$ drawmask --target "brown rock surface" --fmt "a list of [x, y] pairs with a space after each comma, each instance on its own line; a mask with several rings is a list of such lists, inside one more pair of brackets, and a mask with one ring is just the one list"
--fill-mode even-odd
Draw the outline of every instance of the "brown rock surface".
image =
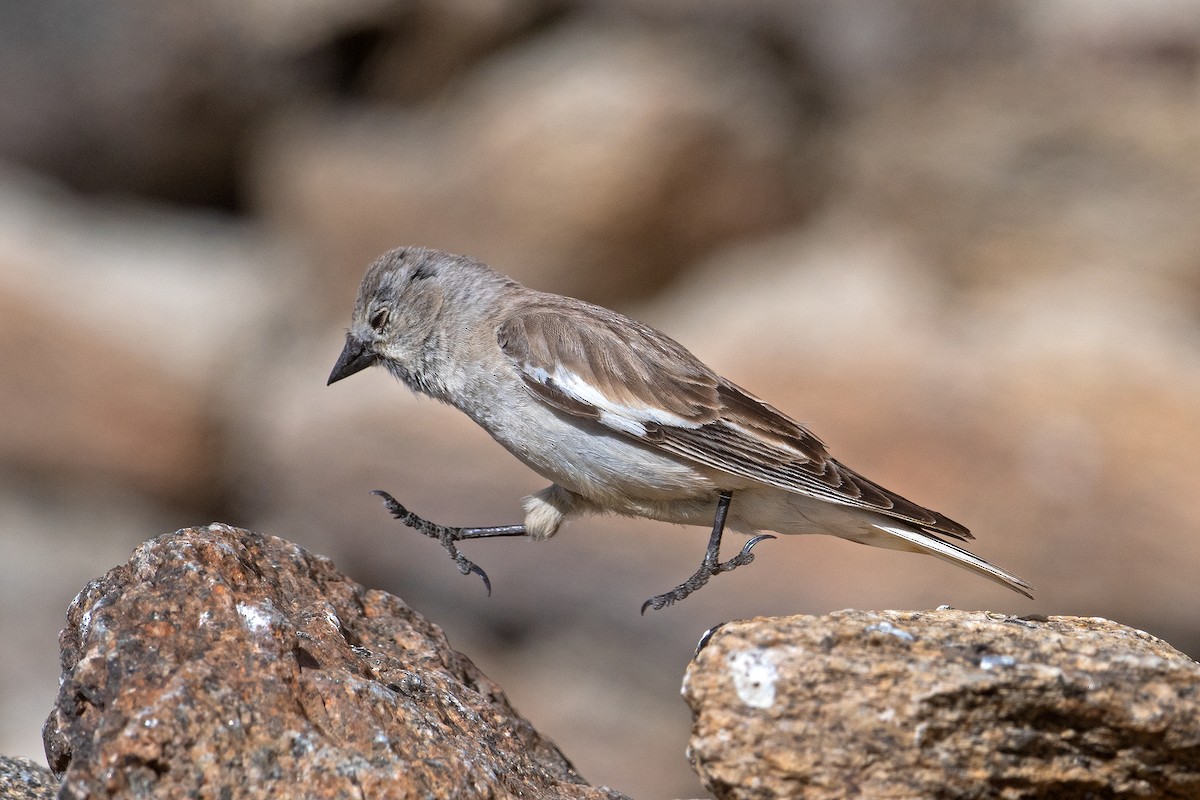
[[58, 782], [45, 767], [27, 759], [4, 756], [0, 756], [0, 800], [49, 800], [57, 795]]
[[[6, 366], [7, 379], [0, 383], [0, 405], [7, 423], [0, 429], [0, 466], [24, 468], [36, 473], [77, 479], [105, 475], [153, 494], [174, 499], [205, 491], [212, 483], [212, 463], [195, 455], [213, 446], [215, 430], [200, 397], [148, 359], [118, 348], [62, 318], [58, 309], [41, 309], [0, 288], [0, 312], [5, 336], [0, 337], [0, 362]], [[57, 398], [69, 398], [68, 402], [53, 402]]]
[[224, 492], [220, 457], [225, 445], [229, 395], [263, 331], [277, 316], [268, 296], [290, 297], [270, 278], [278, 250], [253, 226], [187, 211], [134, 206], [104, 212], [50, 182], [0, 163], [0, 374], [0, 470], [67, 488], [74, 497], [97, 485], [120, 485], [162, 501], [195, 509], [212, 502]]
[[561, 26], [488, 60], [442, 102], [423, 111], [378, 109], [353, 115], [313, 114], [283, 125], [261, 145], [255, 193], [266, 216], [307, 242], [330, 274], [329, 297], [341, 314], [364, 266], [385, 249], [412, 242], [483, 256], [491, 265], [539, 288], [605, 301], [642, 296], [668, 282], [698, 256], [725, 242], [799, 219], [810, 204], [819, 183], [797, 153], [796, 143], [811, 132], [767, 58], [721, 38], [696, 32], [658, 37], [635, 26], [589, 24]]
[[331, 562], [280, 539], [218, 524], [162, 536], [140, 545], [128, 562], [88, 585], [72, 604], [61, 640], [63, 676], [58, 702], [44, 729], [46, 752], [67, 797], [232, 795], [239, 797], [290, 797], [301, 786], [306, 797], [345, 796], [471, 798], [496, 797], [621, 798], [616, 792], [588, 787], [557, 748], [515, 712], [499, 688], [450, 647], [442, 632], [389, 593], [363, 588], [337, 571]]
[[142, 0], [127, 0], [104, 7], [82, 7], [60, 0], [26, 6], [6, 5], [0, 12], [0, 106], [21, 111], [0, 117], [0, 157], [31, 165], [88, 190], [138, 193], [192, 203], [234, 203], [238, 189], [239, 152], [263, 118], [302, 98], [327, 92], [354, 75], [340, 65], [339, 42], [348, 35], [385, 37], [413, 4], [388, 0], [321, 0], [302, 4], [226, 4], [207, 0], [179, 5]]
[[720, 798], [834, 797], [967, 798], [1200, 797], [1200, 665], [1149, 634], [1102, 619], [1074, 617], [1026, 618], [941, 609], [933, 612], [843, 611], [819, 617], [760, 618], [721, 626], [698, 654], [685, 677], [684, 694], [695, 715], [690, 755], [705, 784]]

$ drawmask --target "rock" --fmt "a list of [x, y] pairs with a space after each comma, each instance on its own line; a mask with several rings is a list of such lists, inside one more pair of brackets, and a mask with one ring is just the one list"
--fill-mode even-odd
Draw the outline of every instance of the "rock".
[[284, 124], [260, 146], [254, 193], [264, 214], [305, 241], [328, 270], [330, 299], [344, 315], [364, 267], [384, 249], [415, 242], [482, 257], [498, 269], [538, 288], [605, 302], [644, 295], [664, 285], [700, 255], [727, 241], [800, 219], [821, 183], [801, 165], [800, 146], [810, 129], [768, 56], [737, 38], [699, 31], [658, 34], [633, 24], [592, 22], [560, 25], [485, 60], [439, 104], [409, 110], [361, 109], [359, 114], [313, 114]]
[[16, 757], [0, 756], [0, 800], [50, 800], [56, 796], [59, 783], [46, 768], [27, 759]]
[[683, 692], [694, 713], [690, 756], [705, 785], [720, 798], [815, 798], [856, 796], [900, 798], [957, 797], [1051, 798], [1074, 797], [1200, 797], [1200, 666], [1159, 639], [1105, 619], [1072, 617], [1026, 618], [940, 609], [934, 612], [844, 611], [820, 617], [762, 618], [724, 625], [703, 645], [686, 674]]
[[11, 370], [0, 388], [0, 406], [7, 421], [0, 436], [0, 463], [39, 476], [78, 480], [101, 476], [159, 496], [183, 501], [190, 491], [212, 487], [210, 465], [197, 456], [211, 447], [215, 437], [204, 407], [185, 385], [164, 374], [157, 364], [136, 354], [109, 347], [90, 331], [61, 318], [57, 309], [39, 309], [0, 289], [0, 315], [4, 320], [0, 358]]
[[148, 796], [185, 798], [203, 790], [241, 797], [286, 797], [303, 785], [306, 797], [356, 796], [478, 798], [502, 796], [615, 799], [623, 795], [587, 786], [559, 750], [516, 713], [500, 690], [464, 656], [450, 649], [443, 633], [394, 596], [362, 587], [337, 571], [331, 562], [278, 538], [215, 524], [162, 536], [140, 545], [128, 562], [88, 585], [71, 606], [61, 639], [63, 679], [56, 707], [45, 724], [44, 739], [51, 768], [62, 777], [64, 797]]
[[[1025, 60], [940, 72], [877, 97], [838, 134], [837, 166], [846, 200], [884, 225], [899, 225], [930, 267], [944, 273], [947, 290], [985, 307], [993, 295], [1031, 280], [1070, 276], [1074, 286], [1126, 274], [1169, 303], [1179, 302], [1168, 286], [1194, 286], [1191, 256], [1200, 245], [1200, 232], [1189, 224], [1200, 210], [1200, 165], [1187, 132], [1200, 124], [1200, 110], [1187, 94], [1193, 79], [1131, 70], [1129, 62], [1106, 59], [1063, 61], [1057, 52], [1049, 61]], [[1068, 320], [1075, 309], [1059, 312]]]
[[130, 204], [112, 208], [90, 203], [46, 181], [0, 165], [0, 362], [7, 379], [0, 383], [0, 468], [80, 489], [82, 484], [119, 484], [159, 499], [199, 507], [225, 492], [220, 475], [227, 399], [238, 376], [252, 371], [258, 346], [278, 318], [279, 300], [287, 304], [298, 278], [278, 279], [279, 250], [251, 225], [184, 211], [173, 212]]
[[[554, 23], [560, 17], [573, 12], [571, 0], [503, 0], [485, 3], [468, 0], [384, 0], [393, 6], [391, 26], [358, 32], [358, 39], [369, 42], [368, 57], [361, 64], [356, 89], [371, 100], [405, 104], [433, 100], [490, 53], [513, 41]], [[308, 15], [302, 11], [290, 15], [304, 19]], [[329, 3], [329, 9], [341, 8], [341, 3]]]
[[265, 118], [289, 104], [331, 92], [354, 77], [348, 65], [357, 33], [362, 47], [374, 37], [384, 38], [411, 4], [398, 0], [316, 0], [299, 5], [270, 3], [228, 4], [215, 0], [178, 5], [135, 0], [81, 7], [68, 0], [50, 0], [30, 6], [5, 5], [0, 20], [0, 106], [21, 111], [0, 116], [0, 156], [43, 170], [85, 190], [107, 193], [140, 193], [174, 201], [236, 205], [242, 149]]

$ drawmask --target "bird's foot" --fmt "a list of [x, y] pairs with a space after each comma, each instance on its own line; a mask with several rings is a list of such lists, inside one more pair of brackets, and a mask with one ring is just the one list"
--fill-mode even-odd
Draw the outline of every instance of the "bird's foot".
[[440, 543], [456, 563], [461, 574], [466, 575], [473, 573], [478, 575], [482, 580], [490, 597], [491, 591], [491, 583], [485, 571], [458, 551], [455, 543], [465, 538], [472, 538], [468, 529], [439, 525], [423, 518], [408, 510], [387, 492], [375, 489], [372, 493], [384, 499], [385, 506], [393, 516], [407, 526]]
[[754, 560], [754, 555], [751, 551], [760, 541], [777, 538], [769, 534], [760, 534], [748, 540], [738, 554], [725, 562], [720, 562], [706, 558], [697, 571], [688, 579], [670, 591], [648, 599], [640, 608], [643, 616], [648, 608], [659, 610], [684, 599], [705, 585], [713, 576], [750, 563]]

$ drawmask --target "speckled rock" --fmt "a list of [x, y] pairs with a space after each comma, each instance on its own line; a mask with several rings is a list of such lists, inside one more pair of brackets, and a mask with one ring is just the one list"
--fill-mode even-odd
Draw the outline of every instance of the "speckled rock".
[[331, 562], [281, 539], [216, 524], [161, 536], [138, 547], [128, 562], [88, 585], [72, 603], [61, 639], [63, 680], [56, 706], [46, 723], [44, 737], [50, 767], [62, 778], [62, 797], [291, 797], [302, 787], [304, 797], [441, 798], [620, 798], [616, 792], [588, 787], [557, 748], [515, 712], [499, 688], [462, 655], [451, 649], [443, 633], [391, 594], [362, 587], [337, 571]]
[[46, 768], [27, 759], [15, 757], [0, 756], [0, 800], [50, 800], [56, 796], [59, 783]]
[[1200, 665], [1149, 634], [1102, 619], [1070, 617], [1024, 618], [941, 609], [933, 612], [843, 611], [820, 617], [762, 618], [728, 624], [715, 631], [689, 667], [682, 690], [695, 715], [689, 756], [705, 784], [719, 798], [1021, 798], [1200, 797]]

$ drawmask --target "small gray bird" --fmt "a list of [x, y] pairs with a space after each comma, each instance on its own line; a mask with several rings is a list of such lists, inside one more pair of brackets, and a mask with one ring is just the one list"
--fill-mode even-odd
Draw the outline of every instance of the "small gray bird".
[[[823, 443], [805, 427], [714, 372], [678, 343], [656, 330], [613, 311], [575, 299], [528, 289], [472, 258], [408, 246], [388, 252], [371, 265], [362, 281], [344, 348], [329, 378], [329, 384], [379, 363], [412, 390], [450, 404], [468, 415], [522, 462], [554, 483], [524, 500], [524, 524], [462, 529], [437, 525], [409, 512], [387, 493], [377, 492], [397, 519], [442, 543], [464, 573], [477, 573], [491, 592], [486, 573], [458, 552], [455, 542], [477, 538], [526, 535], [535, 540], [551, 537], [566, 519], [584, 514], [615, 513], [713, 529], [700, 569], [675, 589], [647, 600], [642, 607], [660, 609], [688, 596], [714, 576], [752, 561], [751, 549], [771, 531], [784, 534], [824, 533], [879, 547], [930, 554], [1031, 596], [1028, 583], [945, 539], [972, 540], [966, 527], [908, 500], [859, 475], [829, 456]], [[724, 527], [753, 535], [733, 559], [719, 561]]]

